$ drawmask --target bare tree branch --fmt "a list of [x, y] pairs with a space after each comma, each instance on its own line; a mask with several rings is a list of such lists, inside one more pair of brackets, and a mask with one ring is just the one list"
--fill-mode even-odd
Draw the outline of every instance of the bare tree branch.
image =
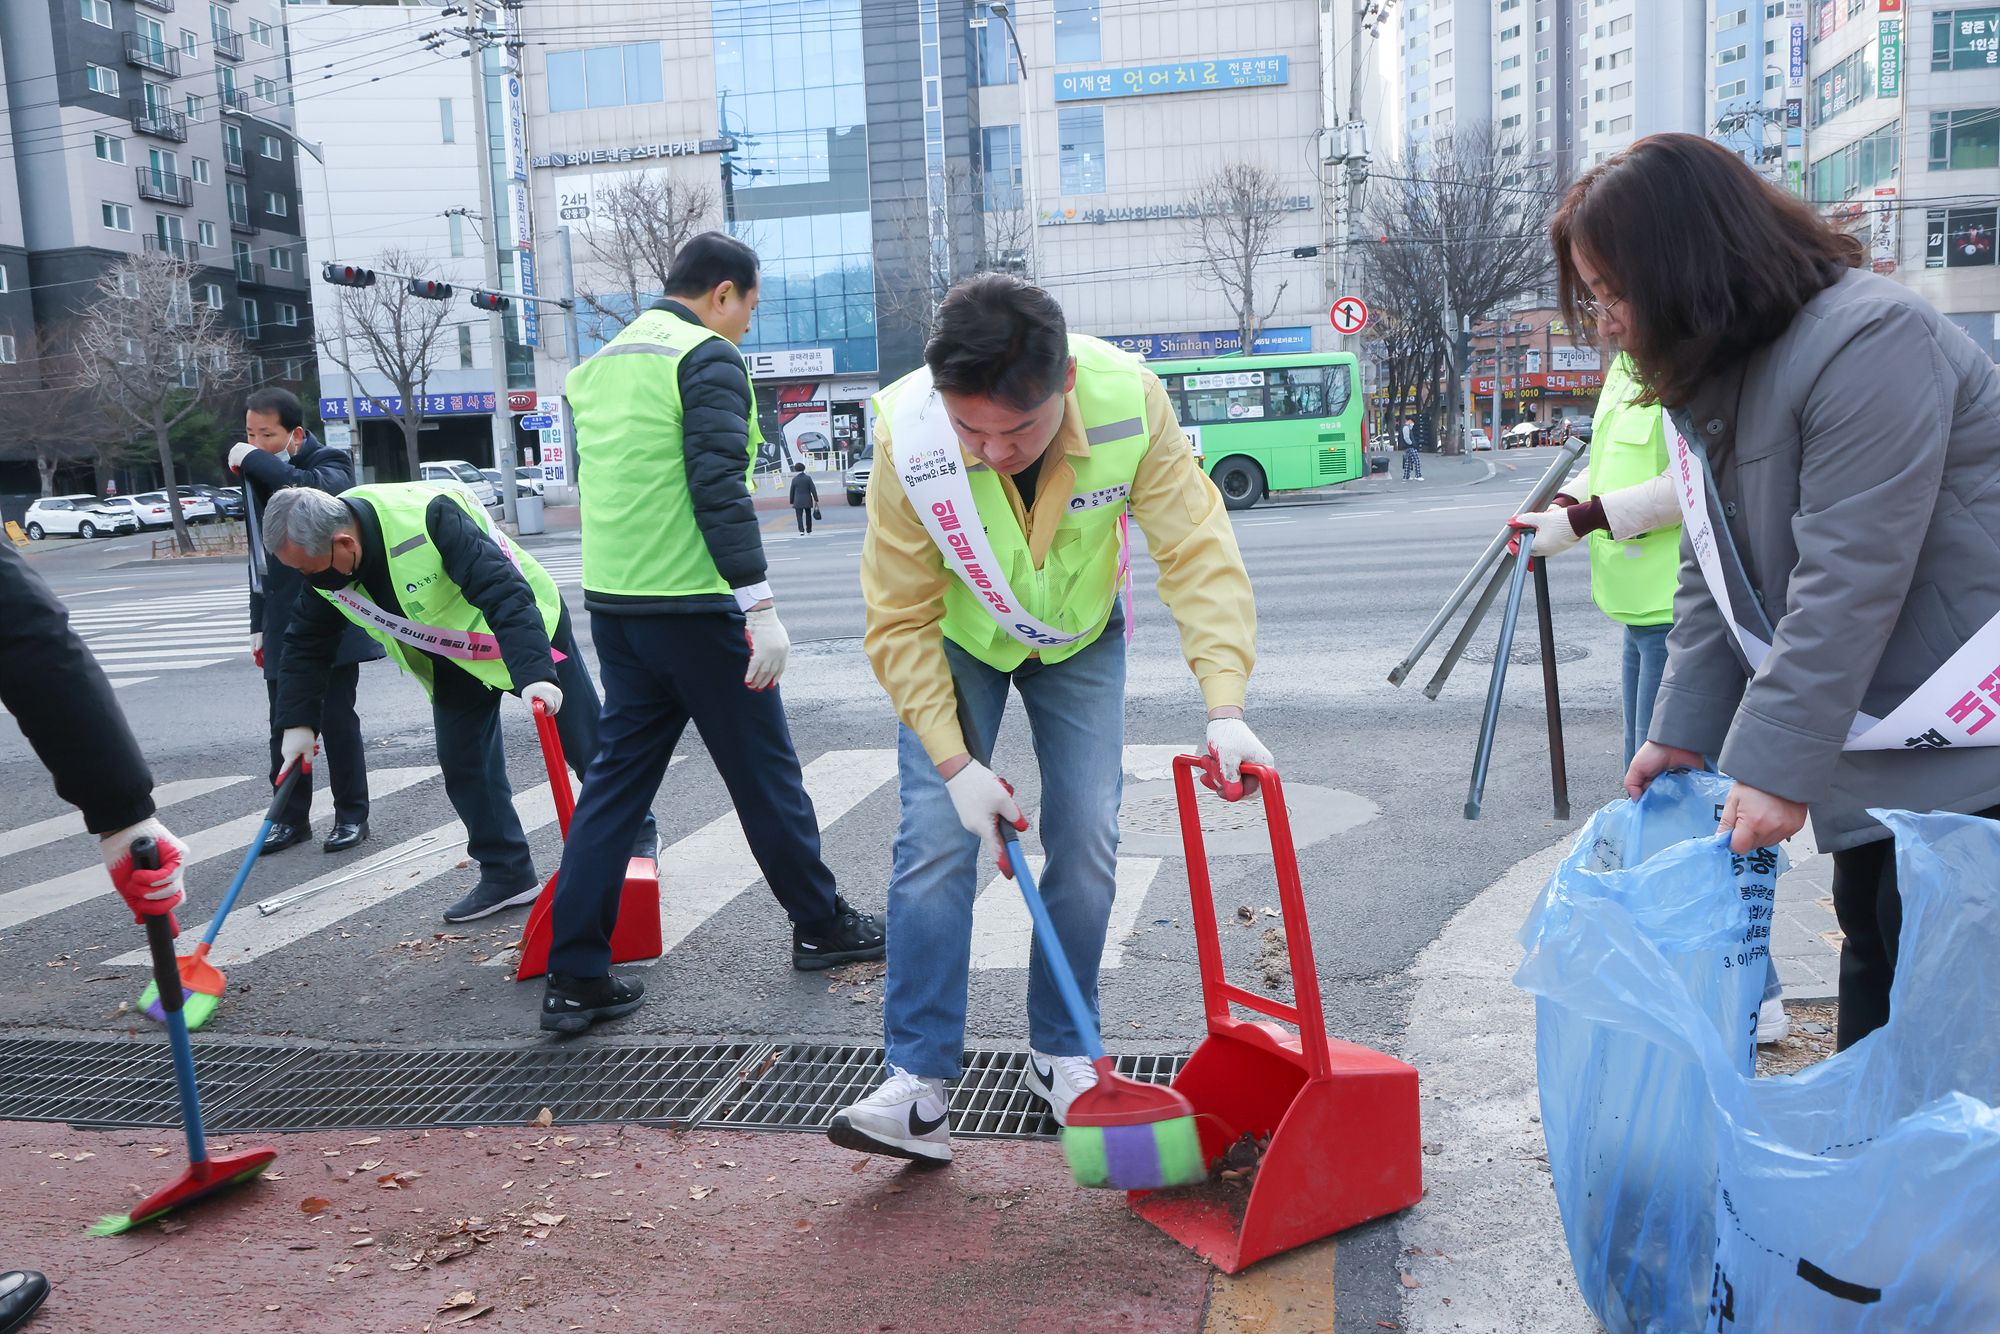
[[55, 495], [55, 474], [65, 466], [94, 461], [114, 435], [110, 423], [96, 407], [75, 346], [77, 330], [40, 327], [16, 336], [16, 362], [0, 365], [0, 459], [32, 459], [36, 462], [41, 496]]
[[877, 306], [884, 316], [908, 323], [928, 343], [939, 305], [954, 284], [982, 271], [1003, 271], [1033, 282], [1031, 234], [1033, 223], [1022, 191], [1004, 175], [996, 177], [956, 161], [945, 164], [941, 195], [912, 196], [901, 200], [896, 208], [895, 243], [889, 252], [904, 257], [905, 268], [892, 269], [878, 262], [876, 276]]
[[1259, 314], [1258, 286], [1263, 265], [1277, 250], [1277, 233], [1283, 218], [1283, 190], [1278, 175], [1256, 163], [1241, 161], [1227, 163], [1188, 194], [1184, 234], [1196, 264], [1197, 281], [1224, 294], [1234, 310], [1243, 353], [1248, 354], [1288, 283], [1280, 282], [1267, 307]]
[[[410, 479], [420, 478], [419, 447], [428, 379], [439, 367], [452, 303], [415, 296], [401, 280], [392, 280], [364, 288], [339, 287], [338, 299], [343, 303], [349, 334], [358, 345], [352, 366], [340, 354], [340, 340], [332, 335], [329, 321], [316, 320], [323, 355], [345, 370], [357, 396], [374, 402], [385, 416], [395, 421], [404, 434]], [[391, 248], [379, 253], [375, 265], [421, 279], [437, 272], [434, 263], [405, 250]], [[361, 389], [366, 374], [372, 371], [394, 386], [394, 397], [372, 394]], [[505, 404], [495, 404], [495, 411], [505, 411]]]
[[594, 337], [606, 342], [642, 311], [647, 297], [666, 293], [668, 275], [681, 248], [693, 237], [712, 228], [720, 210], [720, 192], [716, 186], [663, 171], [636, 172], [593, 191], [589, 222], [581, 231], [591, 280], [579, 297], [579, 315]]

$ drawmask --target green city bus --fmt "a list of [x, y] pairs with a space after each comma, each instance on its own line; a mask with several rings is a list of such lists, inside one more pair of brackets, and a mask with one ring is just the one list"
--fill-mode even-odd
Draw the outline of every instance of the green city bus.
[[1327, 352], [1148, 361], [1147, 366], [1160, 377], [1197, 454], [1231, 510], [1250, 508], [1271, 491], [1295, 490], [1356, 480], [1364, 475], [1364, 398], [1355, 392], [1358, 364], [1353, 354]]

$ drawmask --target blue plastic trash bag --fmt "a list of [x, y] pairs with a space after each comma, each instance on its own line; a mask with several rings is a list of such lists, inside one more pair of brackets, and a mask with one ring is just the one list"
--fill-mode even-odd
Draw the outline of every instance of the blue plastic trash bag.
[[[1521, 933], [1530, 951], [1515, 980], [1537, 996], [1540, 1091], [1553, 1177], [1581, 1292], [1611, 1334], [1694, 1331], [1841, 1334], [1846, 1331], [1989, 1331], [2000, 1327], [2000, 1039], [2000, 824], [1962, 816], [1873, 811], [1895, 833], [1904, 918], [1889, 1024], [1851, 1049], [1794, 1077], [1754, 1079], [1742, 1036], [1759, 989], [1736, 964], [1769, 880], [1707, 834], [1655, 853], [1665, 809], [1693, 820], [1703, 799], [1719, 800], [1727, 781], [1694, 775], [1657, 780], [1642, 809], [1621, 801], [1592, 819]], [[1651, 856], [1632, 870], [1590, 868], [1619, 862], [1629, 841]]]
[[1528, 954], [1514, 981], [1537, 996], [1537, 1060], [1543, 1122], [1554, 1186], [1581, 1294], [1611, 1334], [1679, 1334], [1701, 1328], [1706, 1318], [1714, 1246], [1717, 1157], [1715, 1121], [1701, 1059], [1674, 1040], [1680, 1029], [1698, 1020], [1732, 1072], [1753, 1072], [1757, 1013], [1765, 988], [1774, 882], [1786, 867], [1781, 849], [1734, 857], [1714, 830], [1730, 781], [1713, 774], [1677, 770], [1657, 778], [1641, 802], [1619, 801], [1598, 812], [1576, 839], [1519, 935]]

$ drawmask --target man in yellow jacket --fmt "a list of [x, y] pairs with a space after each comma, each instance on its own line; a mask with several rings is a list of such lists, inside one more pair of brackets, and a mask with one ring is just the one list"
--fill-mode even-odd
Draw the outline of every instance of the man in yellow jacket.
[[[961, 1072], [972, 921], [982, 846], [1000, 860], [999, 821], [1028, 828], [1009, 786], [987, 767], [1010, 685], [1022, 697], [1040, 763], [1044, 894], [1061, 945], [1094, 1011], [1097, 969], [1114, 894], [1123, 759], [1128, 511], [1143, 530], [1207, 707], [1208, 744], [1228, 797], [1248, 796], [1240, 765], [1272, 761], [1241, 717], [1256, 635], [1253, 597], [1221, 496], [1200, 470], [1161, 383], [1140, 361], [1097, 340], [1067, 334], [1062, 309], [1040, 288], [992, 273], [956, 286], [940, 307], [923, 366], [877, 395], [876, 452], [860, 578], [867, 608], [866, 651], [899, 716], [900, 819], [888, 897], [888, 975], [885, 987], [886, 1082], [835, 1116], [828, 1136], [847, 1148], [936, 1163], [952, 1157], [943, 1082]], [[1028, 1084], [1063, 1122], [1071, 1100], [1096, 1080], [1038, 943], [1030, 960]]]

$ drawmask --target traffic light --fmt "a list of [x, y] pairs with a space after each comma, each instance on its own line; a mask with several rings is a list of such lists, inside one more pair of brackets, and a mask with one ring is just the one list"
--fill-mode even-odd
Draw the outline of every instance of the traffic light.
[[1316, 245], [1295, 247], [1291, 253], [1293, 258], [1307, 258], [1319, 256], [1320, 247]]
[[324, 262], [322, 269], [323, 280], [330, 284], [353, 287], [367, 287], [375, 284], [377, 277], [374, 271], [352, 265], [343, 265], [332, 262]]
[[408, 294], [424, 299], [444, 301], [451, 298], [455, 291], [450, 284], [434, 280], [410, 278], [408, 282]]
[[510, 308], [511, 302], [506, 296], [496, 293], [476, 291], [470, 295], [470, 302], [473, 307], [483, 310], [495, 312], [505, 312]]

